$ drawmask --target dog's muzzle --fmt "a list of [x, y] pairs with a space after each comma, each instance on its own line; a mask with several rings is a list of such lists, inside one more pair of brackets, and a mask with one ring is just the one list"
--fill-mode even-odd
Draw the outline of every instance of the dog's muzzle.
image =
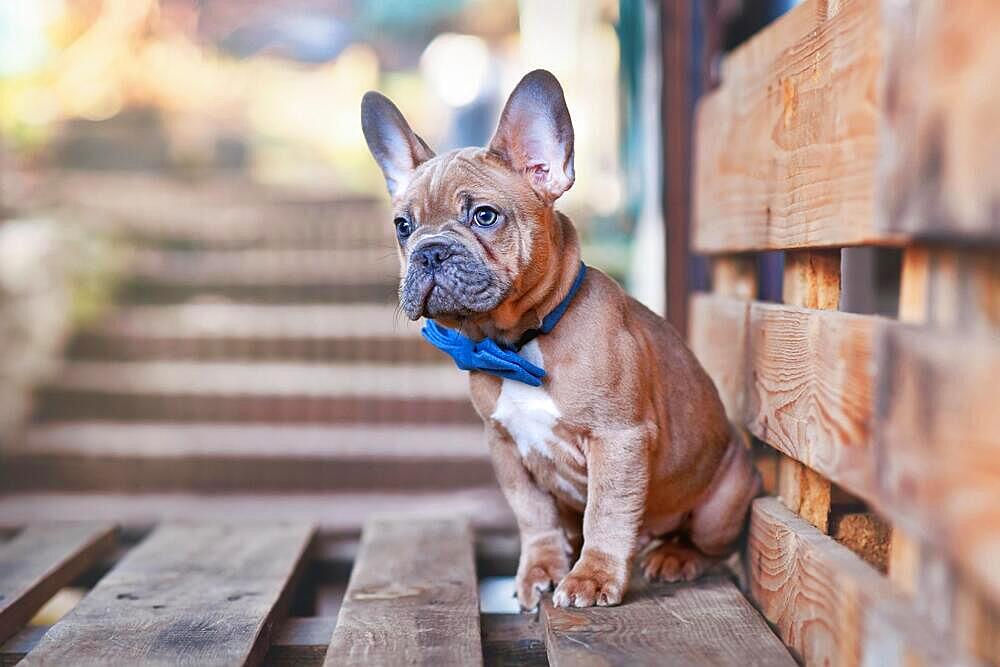
[[507, 289], [487, 265], [459, 241], [434, 239], [417, 245], [409, 256], [406, 274], [402, 281], [400, 292], [401, 307], [412, 321], [420, 317], [459, 316], [487, 312], [497, 306], [502, 301]]

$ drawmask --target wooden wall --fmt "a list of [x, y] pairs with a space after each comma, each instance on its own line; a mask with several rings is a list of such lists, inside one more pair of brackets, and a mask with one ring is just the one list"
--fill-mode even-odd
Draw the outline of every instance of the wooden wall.
[[[773, 497], [755, 501], [745, 563], [749, 592], [783, 639], [808, 664], [934, 664], [1000, 660], [1000, 406], [992, 385], [1000, 376], [1000, 89], [995, 80], [1000, 70], [1000, 4], [990, 0], [807, 0], [725, 58], [719, 88], [702, 99], [697, 112], [694, 149], [692, 249], [712, 259], [713, 291], [692, 294], [689, 311], [691, 344], [717, 383], [731, 417], [755, 438]], [[897, 317], [858, 315], [840, 311], [842, 247], [889, 246], [904, 248]], [[782, 304], [759, 302], [756, 258], [760, 252], [785, 252]]]

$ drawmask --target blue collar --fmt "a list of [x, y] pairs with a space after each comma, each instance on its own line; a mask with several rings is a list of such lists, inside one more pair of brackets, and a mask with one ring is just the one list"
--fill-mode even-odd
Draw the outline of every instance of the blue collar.
[[426, 340], [453, 358], [458, 368], [469, 371], [478, 370], [503, 378], [519, 381], [532, 386], [540, 386], [546, 374], [545, 370], [534, 365], [518, 353], [522, 347], [541, 335], [550, 333], [562, 318], [580, 287], [588, 268], [581, 262], [579, 271], [565, 298], [543, 319], [539, 328], [529, 330], [512, 346], [502, 345], [489, 338], [476, 342], [457, 331], [444, 327], [429, 318], [421, 332]]

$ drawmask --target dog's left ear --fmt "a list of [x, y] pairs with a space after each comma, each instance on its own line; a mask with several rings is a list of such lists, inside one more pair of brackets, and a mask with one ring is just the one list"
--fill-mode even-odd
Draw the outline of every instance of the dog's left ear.
[[421, 164], [434, 157], [434, 153], [418, 135], [414, 133], [399, 110], [388, 98], [374, 91], [369, 91], [362, 99], [361, 111], [362, 129], [370, 151], [383, 172], [390, 195], [395, 198], [405, 190], [416, 168]]
[[574, 131], [562, 89], [556, 77], [546, 70], [536, 70], [526, 74], [511, 94], [501, 115], [497, 130], [489, 146], [489, 150], [500, 156], [516, 171], [525, 175], [534, 190], [550, 204], [570, 188], [574, 181]]

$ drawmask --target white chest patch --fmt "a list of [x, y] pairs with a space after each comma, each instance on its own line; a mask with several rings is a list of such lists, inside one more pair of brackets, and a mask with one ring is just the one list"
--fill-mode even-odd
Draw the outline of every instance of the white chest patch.
[[[553, 458], [551, 448], [555, 439], [553, 428], [561, 415], [553, 400], [543, 387], [534, 387], [517, 381], [504, 379], [502, 383], [501, 391], [492, 418], [504, 426], [517, 445], [522, 457], [526, 457], [533, 451], [549, 459]], [[520, 354], [533, 364], [544, 368], [542, 355], [537, 341], [531, 341], [521, 349]]]

